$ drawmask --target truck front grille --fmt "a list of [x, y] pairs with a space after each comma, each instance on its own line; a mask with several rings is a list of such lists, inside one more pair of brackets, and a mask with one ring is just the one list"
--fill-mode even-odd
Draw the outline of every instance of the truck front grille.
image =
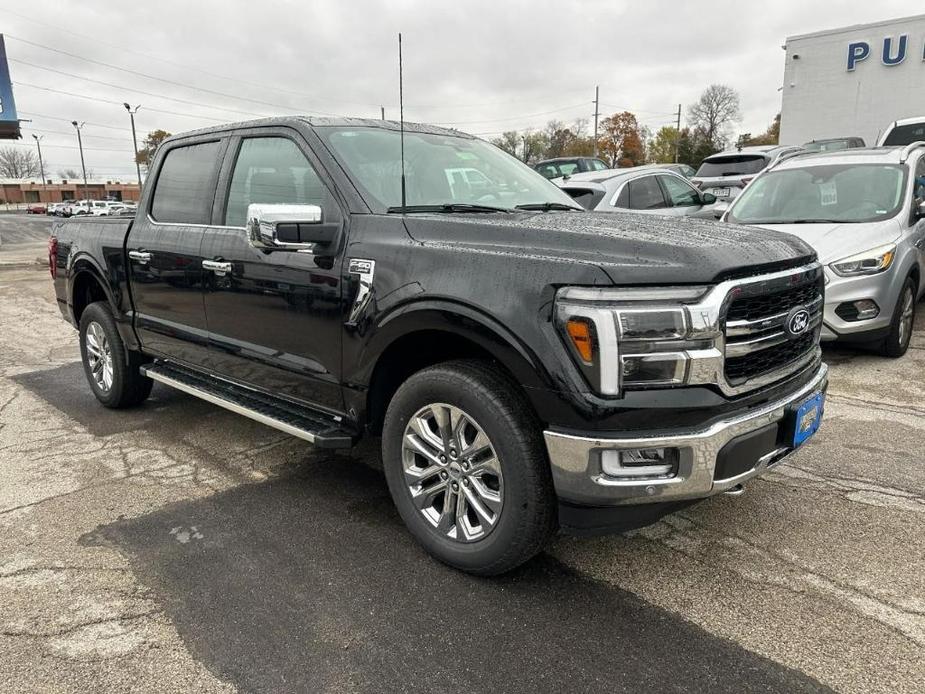
[[[817, 351], [823, 311], [823, 281], [820, 275], [816, 277], [805, 276], [796, 284], [785, 289], [764, 293], [754, 289], [746, 294], [733, 290], [724, 321], [725, 345], [725, 376], [728, 383], [734, 386], [741, 385], [753, 378], [779, 372], [781, 379], [802, 367]], [[793, 336], [786, 327], [793, 311], [799, 308], [806, 309], [810, 317], [804, 332]]]

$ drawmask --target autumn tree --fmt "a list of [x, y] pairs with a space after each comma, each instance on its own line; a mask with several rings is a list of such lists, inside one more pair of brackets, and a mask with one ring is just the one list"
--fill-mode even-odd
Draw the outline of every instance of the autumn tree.
[[522, 153], [521, 160], [528, 164], [535, 163], [545, 158], [549, 145], [549, 140], [545, 132], [539, 131], [527, 131], [521, 136], [522, 144]]
[[567, 156], [593, 156], [594, 148], [593, 138], [587, 135], [587, 121], [583, 119], [578, 119], [567, 127], [562, 121], [552, 120], [547, 123], [544, 132], [548, 140], [548, 146], [543, 158], [551, 158]]
[[521, 142], [521, 137], [517, 131], [505, 131], [499, 136], [495, 138], [491, 141], [494, 145], [513, 156], [517, 156], [517, 151]]
[[29, 149], [23, 149], [13, 146], [0, 148], [0, 177], [20, 180], [42, 176], [39, 160], [35, 152]]
[[775, 145], [779, 144], [780, 127], [780, 120], [781, 116], [779, 112], [767, 129], [763, 134], [753, 137], [750, 133], [746, 133], [740, 136], [737, 141], [737, 147], [761, 145]]
[[600, 154], [609, 164], [613, 168], [635, 166], [645, 162], [645, 149], [641, 132], [638, 122], [634, 114], [625, 111], [613, 115], [603, 120], [600, 125], [601, 133], [598, 143], [598, 150]]
[[675, 153], [678, 143], [679, 133], [678, 129], [672, 126], [663, 126], [648, 143], [647, 150], [647, 161], [651, 163], [670, 163], [675, 161]]
[[138, 151], [136, 159], [139, 164], [147, 170], [153, 160], [156, 149], [165, 139], [171, 136], [171, 133], [159, 129], [148, 133], [143, 142], [140, 150]]
[[728, 144], [730, 127], [741, 119], [741, 112], [739, 96], [735, 90], [727, 85], [712, 84], [701, 95], [697, 102], [690, 106], [688, 110], [688, 121], [693, 128], [702, 132], [717, 149], [722, 149]]
[[703, 130], [696, 128], [683, 128], [679, 134], [678, 143], [678, 161], [697, 169], [705, 158], [716, 153], [720, 150]]

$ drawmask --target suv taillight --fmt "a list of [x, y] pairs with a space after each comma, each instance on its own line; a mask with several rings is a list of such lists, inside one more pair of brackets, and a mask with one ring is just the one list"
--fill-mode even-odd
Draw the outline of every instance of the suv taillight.
[[48, 243], [48, 254], [49, 270], [52, 278], [56, 278], [57, 274], [57, 257], [58, 241], [56, 237], [50, 236]]

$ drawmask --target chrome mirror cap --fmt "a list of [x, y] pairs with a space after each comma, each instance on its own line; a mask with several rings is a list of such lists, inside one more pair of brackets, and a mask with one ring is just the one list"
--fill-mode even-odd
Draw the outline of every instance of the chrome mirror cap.
[[278, 204], [254, 203], [248, 205], [245, 226], [249, 243], [255, 247], [265, 249], [290, 249], [313, 248], [315, 244], [311, 243], [292, 243], [279, 240], [277, 230], [278, 224], [320, 224], [322, 220], [322, 210], [320, 206], [309, 204]]

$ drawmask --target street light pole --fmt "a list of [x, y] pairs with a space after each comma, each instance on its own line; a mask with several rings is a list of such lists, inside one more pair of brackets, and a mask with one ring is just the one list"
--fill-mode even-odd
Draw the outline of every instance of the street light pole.
[[90, 210], [88, 187], [84, 156], [82, 147], [81, 130], [85, 123], [78, 124], [76, 120], [71, 123], [75, 128], [77, 132], [78, 141], [84, 186], [84, 199], [87, 201], [88, 213]]
[[138, 152], [136, 130], [134, 120], [134, 114], [140, 109], [140, 105], [135, 106], [134, 111], [126, 101], [123, 105], [128, 112], [130, 116], [133, 139], [133, 145], [134, 149], [137, 179], [140, 191], [142, 183], [140, 171], [140, 165], [138, 161]]
[[45, 136], [39, 136], [33, 133], [32, 137], [35, 139], [37, 145], [38, 151], [38, 155], [40, 163], [40, 170], [42, 181], [42, 190], [45, 191], [47, 190], [46, 185], [46, 180], [45, 178], [43, 161], [40, 143], [40, 140]]

